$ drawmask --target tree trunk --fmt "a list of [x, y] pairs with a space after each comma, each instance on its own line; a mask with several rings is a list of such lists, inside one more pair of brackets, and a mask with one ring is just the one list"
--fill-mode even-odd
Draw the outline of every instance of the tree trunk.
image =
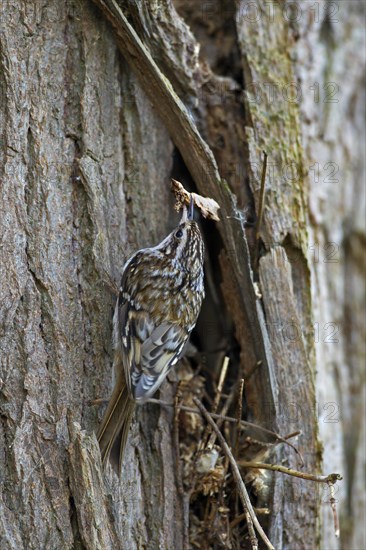
[[[197, 415], [181, 414], [179, 419], [172, 408], [151, 403], [137, 409], [120, 481], [109, 468], [103, 475], [95, 434], [104, 409], [93, 401], [107, 399], [112, 389], [112, 312], [124, 262], [136, 249], [157, 244], [176, 224], [169, 178], [181, 179], [187, 188], [215, 198], [221, 204], [220, 223], [201, 222], [206, 244], [206, 298], [193, 340], [199, 352], [162, 386], [160, 400], [173, 403], [179, 377], [184, 379], [182, 402], [191, 406], [191, 394], [214, 398], [225, 354], [231, 358], [224, 392], [234, 398], [228, 414], [236, 416], [239, 381], [245, 379], [243, 410], [245, 419], [284, 435], [301, 430], [294, 443], [304, 458], [304, 472], [340, 472], [345, 480], [335, 488], [341, 522], [341, 539], [335, 539], [328, 487], [275, 473], [264, 476], [242, 469], [255, 506], [270, 508], [270, 515], [259, 518], [276, 550], [365, 548], [363, 477], [365, 434], [362, 424], [365, 410], [363, 370], [364, 292], [364, 94], [361, 69], [364, 63], [363, 4], [335, 2], [209, 2], [198, 4], [192, 0], [120, 2], [121, 12], [114, 0], [76, 0], [21, 3], [9, 0], [1, 5], [0, 64], [0, 409], [0, 549], [126, 548], [251, 548], [245, 520], [229, 527], [241, 511], [231, 476], [202, 478], [195, 469], [197, 444], [204, 438], [204, 422]], [[299, 469], [298, 456], [287, 445], [276, 445], [260, 431], [242, 433], [238, 460], [262, 459]], [[260, 181], [263, 149], [268, 155], [264, 216], [258, 242], [254, 225], [260, 210]], [[235, 449], [235, 429], [223, 431]], [[192, 377], [197, 363], [201, 375]]]

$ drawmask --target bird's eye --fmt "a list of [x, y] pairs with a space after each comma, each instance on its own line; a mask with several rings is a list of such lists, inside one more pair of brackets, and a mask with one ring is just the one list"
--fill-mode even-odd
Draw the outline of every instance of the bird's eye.
[[182, 238], [183, 234], [183, 230], [182, 229], [178, 229], [175, 234], [175, 237], [179, 239]]

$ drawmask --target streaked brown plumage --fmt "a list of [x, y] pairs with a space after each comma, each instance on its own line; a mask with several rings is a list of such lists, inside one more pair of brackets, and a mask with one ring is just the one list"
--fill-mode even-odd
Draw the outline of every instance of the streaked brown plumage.
[[114, 367], [116, 378], [115, 386], [97, 435], [104, 465], [109, 457], [113, 466], [120, 472], [124, 449], [126, 444], [130, 424], [136, 403], [142, 403], [152, 396], [162, 383], [169, 371], [177, 362], [193, 328], [196, 323], [204, 295], [203, 272], [204, 246], [199, 228], [193, 217], [193, 205], [191, 200], [190, 210], [185, 209], [179, 226], [156, 247], [143, 249], [135, 253], [126, 264], [123, 272], [119, 297], [116, 305], [114, 317]]

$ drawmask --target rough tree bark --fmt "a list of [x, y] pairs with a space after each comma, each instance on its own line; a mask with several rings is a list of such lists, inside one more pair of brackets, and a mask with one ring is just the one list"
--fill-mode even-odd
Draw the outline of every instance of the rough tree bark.
[[[122, 11], [142, 42], [120, 26], [110, 0], [27, 1], [5, 0], [0, 11], [0, 549], [81, 548], [167, 549], [188, 547], [184, 525], [188, 515], [178, 476], [172, 411], [150, 403], [138, 410], [129, 441], [123, 478], [119, 483], [111, 471], [103, 475], [95, 435], [103, 409], [90, 404], [111, 392], [111, 324], [114, 295], [125, 259], [138, 248], [156, 243], [176, 224], [169, 184], [171, 176], [184, 180], [187, 186], [217, 199], [222, 206], [221, 223], [203, 223], [208, 254], [206, 301], [194, 340], [207, 358], [206, 378], [215, 383], [225, 351], [231, 356], [230, 380], [246, 379], [244, 409], [246, 419], [285, 434], [301, 429], [296, 445], [304, 456], [306, 471], [341, 472], [345, 478], [336, 495], [341, 519], [341, 540], [335, 540], [327, 492], [308, 482], [268, 474], [261, 488], [254, 481], [256, 506], [269, 506], [271, 514], [263, 523], [276, 549], [352, 549], [365, 547], [363, 477], [365, 434], [362, 422], [365, 410], [363, 369], [364, 293], [364, 93], [361, 74], [364, 63], [363, 2], [252, 2], [224, 0], [198, 3], [192, 0], [120, 2]], [[262, 150], [270, 156], [258, 263], [254, 229], [243, 225], [258, 215]], [[297, 456], [281, 445], [269, 455], [271, 461], [298, 468]], [[176, 386], [174, 379], [162, 387], [161, 398], [172, 402]], [[207, 548], [230, 548], [228, 543], [207, 535]], [[248, 548], [248, 539], [232, 540], [233, 548]]]

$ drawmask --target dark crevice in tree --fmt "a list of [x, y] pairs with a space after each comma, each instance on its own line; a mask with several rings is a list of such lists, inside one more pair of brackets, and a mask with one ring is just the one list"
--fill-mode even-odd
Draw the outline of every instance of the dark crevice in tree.
[[236, 35], [235, 16], [236, 11], [235, 4], [231, 0], [203, 2], [198, 10], [196, 0], [174, 0], [174, 4], [178, 12], [190, 27], [200, 45], [200, 58], [203, 63], [208, 63], [211, 69], [216, 75], [233, 78], [240, 85], [242, 85], [242, 75], [240, 57]]

